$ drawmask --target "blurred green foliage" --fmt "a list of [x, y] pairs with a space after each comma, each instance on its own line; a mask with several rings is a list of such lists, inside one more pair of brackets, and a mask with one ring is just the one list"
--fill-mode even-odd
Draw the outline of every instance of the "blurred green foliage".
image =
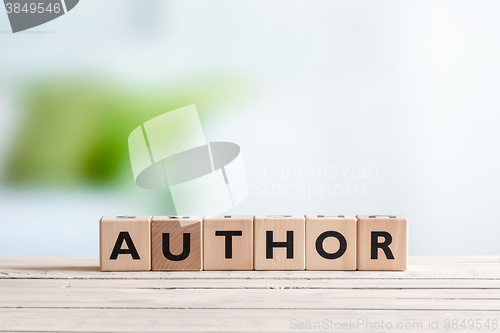
[[97, 78], [50, 78], [36, 81], [24, 86], [20, 91], [19, 111], [23, 112], [20, 126], [7, 160], [3, 181], [9, 186], [88, 187], [116, 187], [134, 184], [128, 153], [128, 136], [132, 130], [149, 119], [164, 113], [187, 105], [196, 104], [202, 122], [210, 118], [219, 116], [220, 110], [227, 110], [247, 93], [250, 84], [239, 76], [218, 74], [201, 77], [192, 77], [180, 82], [133, 85], [119, 84]]

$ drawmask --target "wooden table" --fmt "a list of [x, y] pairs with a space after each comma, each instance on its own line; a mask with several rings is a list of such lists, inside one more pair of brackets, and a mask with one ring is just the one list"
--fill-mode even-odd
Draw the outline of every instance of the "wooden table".
[[[478, 257], [410, 257], [408, 270], [404, 272], [317, 272], [313, 271], [275, 272], [251, 271], [229, 272], [127, 272], [105, 273], [98, 271], [98, 258], [0, 258], [0, 331], [27, 331], [140, 332], [144, 331], [175, 332], [193, 331], [208, 332], [242, 331], [247, 332], [340, 332], [491, 331], [500, 324], [500, 256], [482, 256]], [[429, 328], [429, 324], [438, 325], [438, 329]]]

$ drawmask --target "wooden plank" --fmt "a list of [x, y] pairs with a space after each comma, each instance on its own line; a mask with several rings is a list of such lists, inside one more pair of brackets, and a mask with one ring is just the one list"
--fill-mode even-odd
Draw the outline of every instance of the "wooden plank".
[[[299, 323], [318, 323], [332, 325], [334, 328], [317, 329], [315, 331], [387, 332], [418, 331], [447, 332], [456, 330], [445, 330], [445, 320], [472, 320], [484, 323], [500, 317], [498, 313], [477, 311], [473, 313], [461, 311], [416, 311], [342, 310], [265, 310], [256, 309], [234, 310], [230, 309], [223, 311], [211, 309], [193, 310], [163, 309], [99, 309], [0, 309], [0, 332], [18, 332], [22, 331], [45, 332], [152, 332], [270, 332], [313, 331], [298, 328]], [[335, 328], [336, 323], [357, 324], [358, 320], [365, 321], [363, 325], [352, 326], [348, 329]], [[394, 329], [399, 324], [408, 325], [409, 329], [389, 330], [385, 327], [390, 323]], [[476, 332], [484, 330], [470, 329], [460, 329], [459, 332]], [[429, 324], [438, 322], [438, 329], [429, 329]], [[377, 328], [376, 324], [380, 325], [383, 320], [385, 329]], [[368, 321], [372, 326], [368, 327]]]
[[258, 278], [252, 279], [141, 279], [73, 279], [69, 278], [63, 279], [14, 279], [0, 279], [0, 286], [3, 281], [19, 281], [21, 285], [25, 284], [34, 286], [39, 281], [58, 281], [65, 285], [73, 285], [79, 281], [89, 281], [97, 288], [108, 288], [110, 284], [124, 288], [131, 287], [137, 287], [149, 289], [269, 289], [389, 289], [500, 289], [500, 280], [476, 280], [468, 279], [464, 280], [458, 279], [340, 279], [336, 280], [324, 279], [262, 279]]
[[[465, 326], [459, 330], [465, 332], [478, 331], [477, 327], [469, 329], [467, 324], [496, 320], [497, 325], [500, 318], [500, 256], [484, 257], [410, 257], [408, 270], [404, 272], [328, 272], [304, 271], [282, 272], [277, 271], [261, 272], [256, 271], [224, 272], [99, 272], [97, 258], [0, 258], [0, 332], [30, 331], [131, 332], [143, 331], [196, 332], [271, 332], [312, 331], [304, 326], [308, 323], [339, 323], [362, 320], [380, 325], [381, 321], [392, 324], [423, 325], [417, 328], [399, 330], [376, 327], [358, 326], [354, 329], [330, 328], [315, 329], [322, 331], [384, 332], [391, 331], [445, 331], [445, 320], [456, 320], [458, 325], [464, 320]], [[440, 325], [437, 329], [427, 327], [431, 322]]]
[[98, 258], [0, 258], [0, 278], [16, 278], [43, 279], [49, 277], [53, 279], [61, 278], [80, 279], [226, 279], [280, 279], [330, 279], [336, 281], [340, 279], [445, 279], [500, 280], [500, 256], [468, 257], [409, 257], [409, 263], [408, 270], [403, 272], [337, 271], [240, 271], [214, 271], [192, 272], [98, 272]]
[[328, 292], [335, 292], [337, 296], [345, 292], [356, 293], [363, 295], [373, 292], [377, 293], [378, 297], [386, 298], [399, 293], [405, 292], [412, 293], [416, 291], [416, 298], [439, 298], [443, 292], [464, 297], [466, 293], [479, 297], [484, 294], [486, 298], [495, 298], [500, 297], [500, 285], [486, 287], [474, 286], [456, 288], [431, 286], [417, 287], [404, 281], [406, 285], [396, 286], [388, 285], [375, 287], [366, 282], [364, 286], [340, 286], [320, 285], [315, 281], [291, 281], [273, 281], [269, 283], [265, 281], [251, 281], [245, 286], [238, 284], [239, 280], [233, 281], [232, 285], [226, 285], [223, 280], [207, 280], [200, 284], [196, 281], [182, 281], [146, 280], [142, 281], [126, 280], [104, 280], [100, 281], [92, 280], [36, 280], [0, 280], [0, 291], [2, 295], [29, 290], [33, 292], [40, 292], [59, 291], [66, 287], [70, 291], [82, 290], [86, 292], [96, 292], [100, 293], [110, 291], [114, 293], [124, 290], [134, 290], [138, 291], [157, 290], [246, 290], [316, 290]]
[[0, 285], [0, 308], [19, 307], [36, 308], [40, 307], [61, 308], [91, 308], [97, 304], [102, 308], [191, 308], [228, 308], [243, 309], [250, 308], [283, 309], [289, 308], [300, 309], [372, 309], [391, 310], [400, 309], [423, 310], [427, 309], [452, 310], [491, 310], [500, 311], [500, 290], [462, 289], [452, 290], [406, 289], [339, 289], [335, 290], [327, 289], [235, 289], [225, 292], [215, 289], [168, 289], [142, 288], [140, 285], [125, 287], [115, 281], [105, 286], [96, 287], [95, 281], [31, 281], [22, 285], [15, 281], [4, 280]]

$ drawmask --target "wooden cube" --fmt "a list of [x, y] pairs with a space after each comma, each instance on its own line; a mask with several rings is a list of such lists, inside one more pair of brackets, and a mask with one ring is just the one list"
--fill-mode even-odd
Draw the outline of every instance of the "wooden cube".
[[407, 221], [404, 216], [396, 215], [361, 215], [356, 217], [358, 218], [358, 226], [357, 233], [358, 237], [357, 266], [357, 270], [406, 270], [407, 266]]
[[203, 224], [204, 270], [253, 270], [253, 216], [229, 216], [215, 216], [204, 219]]
[[356, 229], [357, 221], [355, 215], [307, 215], [305, 222], [306, 247], [305, 251], [306, 255], [306, 270], [356, 270]]
[[147, 271], [151, 270], [151, 216], [103, 216], [100, 221], [100, 271]]
[[274, 216], [271, 215], [267, 216], [255, 216], [254, 221], [254, 266], [255, 270], [305, 270], [305, 221], [304, 216], [296, 216], [288, 215]]
[[152, 270], [178, 271], [198, 271], [203, 269], [202, 260], [202, 217], [198, 216], [154, 216], [151, 224], [152, 244]]

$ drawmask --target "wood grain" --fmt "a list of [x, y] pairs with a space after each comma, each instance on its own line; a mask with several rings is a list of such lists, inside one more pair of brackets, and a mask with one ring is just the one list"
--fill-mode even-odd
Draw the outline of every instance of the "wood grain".
[[[0, 331], [62, 332], [270, 332], [315, 331], [297, 328], [294, 324], [330, 320], [334, 322], [355, 321], [418, 323], [439, 322], [439, 328], [430, 330], [427, 326], [413, 330], [397, 330], [371, 329], [362, 325], [350, 331], [361, 332], [413, 331], [450, 332], [444, 328], [445, 320], [469, 320], [485, 322], [500, 319], [500, 256], [471, 256], [445, 257], [409, 257], [408, 269], [404, 271], [214, 271], [188, 272], [184, 271], [112, 272], [99, 272], [99, 258], [0, 258]], [[477, 332], [482, 330], [464, 328], [460, 332]], [[343, 331], [334, 328], [323, 331]]]
[[[203, 221], [204, 253], [204, 270], [253, 270], [253, 216], [229, 216], [215, 216], [208, 218]], [[233, 232], [234, 236], [225, 236], [220, 233]], [[231, 249], [226, 249], [227, 245]]]
[[[152, 243], [152, 270], [162, 270], [173, 271], [180, 270], [191, 271], [193, 270], [198, 271], [203, 269], [202, 260], [202, 218], [198, 216], [175, 217], [169, 216], [154, 216], [151, 223]], [[165, 246], [173, 257], [172, 260], [166, 257], [164, 249], [165, 235], [168, 235], [169, 246]], [[185, 237], [187, 237], [186, 242], [189, 246], [184, 246]], [[186, 258], [180, 256], [185, 252]]]
[[313, 271], [230, 271], [172, 272], [99, 272], [99, 258], [10, 258], [0, 257], [0, 279], [25, 279], [29, 280], [44, 279], [70, 279], [103, 280], [107, 279], [136, 280], [196, 280], [216, 279], [252, 281], [257, 279], [266, 281], [285, 280], [338, 281], [336, 283], [346, 280], [356, 284], [361, 280], [377, 281], [395, 283], [406, 280], [410, 283], [430, 281], [437, 283], [441, 281], [454, 285], [453, 281], [472, 282], [476, 285], [491, 282], [500, 283], [500, 256], [410, 256], [407, 271], [337, 271], [333, 272]]
[[[365, 324], [357, 326], [351, 332], [388, 332], [367, 327], [366, 322], [376, 322], [407, 323], [411, 325], [427, 324], [438, 321], [440, 329], [423, 329], [401, 330], [390, 330], [389, 332], [453, 332], [444, 328], [444, 320], [466, 318], [485, 323], [488, 319], [491, 327], [492, 318], [498, 318], [498, 312], [482, 311], [452, 310], [448, 311], [418, 310], [392, 311], [393, 310], [317, 309], [310, 310], [304, 309], [192, 309], [142, 309], [138, 308], [120, 309], [74, 309], [62, 308], [42, 309], [10, 308], [0, 310], [2, 321], [1, 330], [11, 332], [174, 332], [291, 332], [298, 331], [297, 323], [321, 323], [325, 320], [329, 323], [357, 322], [362, 319]], [[496, 331], [492, 330], [471, 330], [466, 328], [458, 331], [465, 332]], [[329, 326], [326, 332], [343, 332]], [[314, 331], [302, 329], [303, 332]]]

